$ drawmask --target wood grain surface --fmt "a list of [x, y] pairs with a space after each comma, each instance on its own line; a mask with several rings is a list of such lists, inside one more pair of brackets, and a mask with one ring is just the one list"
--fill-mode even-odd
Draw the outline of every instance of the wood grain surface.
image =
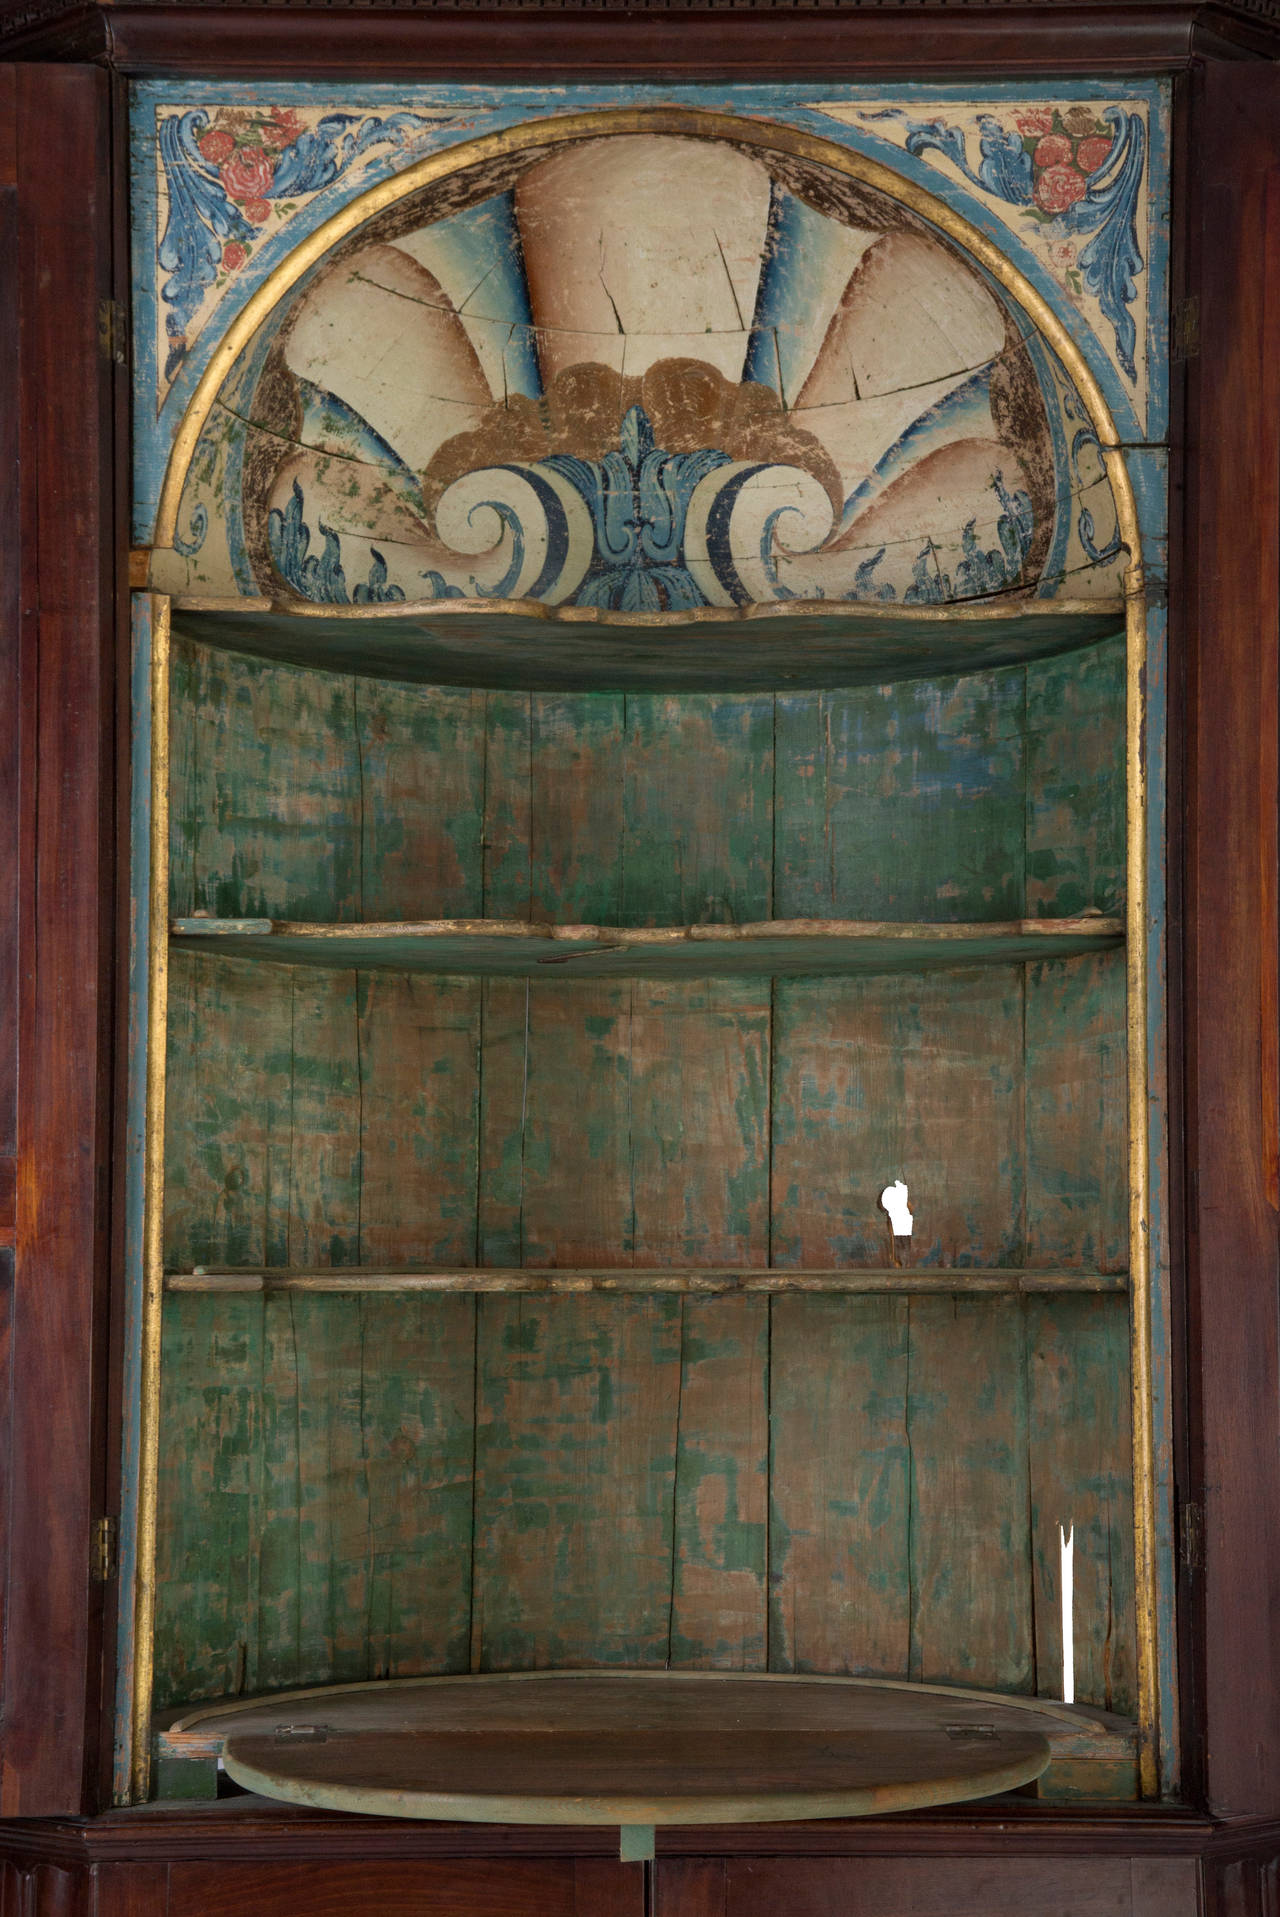
[[708, 1823], [869, 1814], [990, 1794], [1036, 1776], [1049, 1762], [1049, 1739], [1070, 1729], [1070, 1713], [952, 1692], [845, 1680], [631, 1672], [602, 1676], [585, 1673], [451, 1679], [330, 1691], [201, 1713], [198, 1729], [223, 1735], [223, 1763], [241, 1784], [298, 1802], [384, 1814], [524, 1823]]

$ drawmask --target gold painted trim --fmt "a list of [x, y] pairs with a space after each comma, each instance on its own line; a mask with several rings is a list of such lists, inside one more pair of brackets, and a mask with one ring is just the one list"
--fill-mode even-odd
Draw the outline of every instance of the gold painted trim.
[[131, 1782], [134, 1802], [145, 1802], [150, 1788], [159, 1447], [162, 1313], [164, 1280], [163, 1227], [169, 925], [169, 769], [170, 601], [163, 596], [152, 595], [150, 692], [152, 707], [150, 786], [151, 820], [149, 906], [146, 1125], [144, 1156], [143, 1294], [141, 1337], [141, 1389], [136, 1581], [134, 1596], [134, 1688], [131, 1712]]
[[[775, 123], [697, 109], [626, 109], [550, 117], [450, 147], [361, 195], [306, 238], [257, 289], [216, 347], [176, 433], [157, 512], [156, 545], [172, 547], [185, 482], [198, 440], [226, 376], [255, 331], [299, 278], [366, 221], [423, 187], [498, 155], [618, 134], [656, 132], [732, 140], [741, 146], [782, 150], [867, 184], [920, 215], [970, 255], [1011, 295], [1055, 352], [1077, 389], [1099, 441], [1116, 508], [1120, 541], [1132, 560], [1126, 580], [1127, 714], [1126, 775], [1127, 855], [1127, 973], [1129, 1237], [1132, 1302], [1132, 1404], [1135, 1564], [1140, 1740], [1140, 1787], [1144, 1797], [1159, 1796], [1159, 1665], [1150, 1272], [1146, 939], [1147, 927], [1145, 724], [1146, 611], [1136, 500], [1109, 406], [1083, 353], [1046, 300], [983, 233], [933, 195], [883, 165], [830, 140]], [[149, 1664], [148, 1683], [135, 1708], [135, 1723], [150, 1712]], [[144, 1407], [144, 1421], [156, 1422], [156, 1409]]]
[[1135, 1590], [1139, 1724], [1139, 1788], [1144, 1799], [1160, 1795], [1159, 1631], [1156, 1543], [1156, 1487], [1151, 1329], [1151, 1273], [1149, 1203], [1149, 1102], [1147, 1010], [1147, 920], [1146, 652], [1147, 640], [1146, 602], [1142, 566], [1136, 562], [1126, 574], [1126, 977], [1127, 991], [1126, 1024], [1131, 1350], [1131, 1416], [1134, 1495]]

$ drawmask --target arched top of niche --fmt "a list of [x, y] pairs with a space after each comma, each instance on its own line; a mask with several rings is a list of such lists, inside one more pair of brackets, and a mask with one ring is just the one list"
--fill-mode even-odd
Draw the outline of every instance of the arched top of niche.
[[694, 628], [709, 678], [767, 635], [761, 683], [795, 646], [835, 649], [820, 678], [909, 669], [923, 628], [968, 628], [957, 662], [986, 663], [1053, 649], [1115, 627], [1123, 570], [1134, 553], [1131, 506], [1108, 415], [1076, 349], [988, 242], [908, 183], [849, 150], [763, 122], [675, 111], [546, 121], [471, 144], [348, 207], [302, 259], [281, 267], [242, 321], [230, 370], [201, 389], [169, 475], [152, 583], [238, 621], [243, 642], [289, 655], [304, 622], [313, 648], [324, 631], [334, 663], [358, 664], [371, 648], [390, 672], [424, 618], [471, 667], [423, 663], [420, 676], [476, 677], [481, 652], [503, 655], [488, 675], [498, 684], [532, 646], [569, 684], [585, 633], [626, 635], [638, 678], [661, 674], [662, 637]]

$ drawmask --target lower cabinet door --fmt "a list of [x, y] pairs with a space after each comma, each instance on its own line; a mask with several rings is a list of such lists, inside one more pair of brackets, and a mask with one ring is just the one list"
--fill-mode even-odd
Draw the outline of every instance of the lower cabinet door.
[[879, 1857], [775, 1858], [658, 1861], [655, 1917], [1199, 1917], [1198, 1864], [1194, 1858], [1058, 1857]]

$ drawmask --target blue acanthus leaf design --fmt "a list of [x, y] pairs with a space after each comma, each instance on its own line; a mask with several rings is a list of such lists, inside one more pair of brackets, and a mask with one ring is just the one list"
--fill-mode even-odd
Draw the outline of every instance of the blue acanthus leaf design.
[[675, 455], [655, 446], [651, 423], [640, 405], [631, 406], [622, 423], [619, 447], [595, 461], [555, 453], [542, 462], [547, 469], [568, 482], [585, 502], [592, 516], [595, 549], [588, 570], [574, 597], [574, 603], [621, 611], [689, 610], [708, 603], [685, 562], [686, 519], [694, 491], [705, 477], [731, 462], [727, 454], [711, 448]]
[[[169, 347], [164, 375], [167, 383], [176, 376], [188, 349], [188, 329], [209, 288], [215, 283], [227, 243], [235, 242], [244, 250], [259, 234], [227, 189], [218, 160], [207, 158], [198, 141], [211, 125], [208, 111], [196, 108], [160, 118], [159, 147], [168, 201], [167, 220], [157, 253], [160, 267], [169, 276], [160, 287]], [[384, 116], [343, 113], [328, 115], [284, 145], [264, 172], [258, 198], [265, 202], [289, 202], [315, 193], [334, 182], [359, 157], [383, 143], [401, 143], [428, 124], [420, 115], [406, 111]]]
[[186, 537], [175, 529], [173, 543], [175, 551], [184, 557], [194, 557], [204, 544], [209, 528], [209, 516], [207, 508], [203, 501], [197, 501], [190, 514], [190, 536]]
[[368, 118], [359, 114], [341, 113], [326, 116], [281, 152], [275, 171], [269, 198], [290, 199], [316, 192], [336, 180], [358, 155], [389, 141], [401, 141], [422, 128], [425, 122], [413, 112], [403, 111], [388, 116]]
[[[1096, 539], [1096, 527], [1093, 513], [1088, 505], [1083, 505], [1077, 523], [1077, 531], [1083, 550], [1092, 562], [1101, 563], [1110, 560], [1121, 550], [1122, 541], [1117, 513], [1113, 531], [1105, 546], [1099, 546]], [[1090, 447], [1096, 448], [1101, 462], [1101, 444], [1097, 434], [1091, 426], [1084, 426], [1072, 438], [1070, 453], [1072, 473], [1077, 482], [1081, 479], [1080, 456]]]
[[[1137, 293], [1137, 276], [1146, 268], [1138, 237], [1137, 216], [1146, 157], [1146, 130], [1142, 116], [1118, 104], [1105, 107], [1098, 122], [1112, 129], [1110, 150], [1088, 175], [1083, 191], [1078, 174], [1072, 188], [1079, 196], [1068, 205], [1040, 195], [1035, 154], [1049, 144], [1004, 127], [990, 114], [979, 118], [979, 156], [976, 168], [970, 160], [965, 131], [940, 119], [907, 122], [905, 149], [917, 158], [934, 149], [971, 182], [1010, 206], [1026, 211], [1063, 236], [1093, 235], [1077, 256], [1082, 286], [1094, 297], [1114, 333], [1116, 356], [1130, 382], [1136, 381], [1136, 325], [1131, 309]], [[1070, 175], [1075, 169], [1051, 166], [1050, 170]]]
[[273, 562], [280, 575], [299, 596], [317, 604], [370, 604], [404, 602], [405, 594], [400, 586], [387, 584], [388, 572], [384, 557], [376, 548], [370, 547], [371, 561], [367, 580], [357, 584], [353, 594], [349, 594], [341, 556], [340, 535], [320, 521], [323, 549], [319, 556], [310, 552], [311, 532], [304, 518], [304, 495], [299, 481], [293, 480], [289, 505], [283, 510], [272, 508], [268, 516], [268, 541]]
[[906, 149], [916, 158], [932, 147], [943, 153], [973, 184], [980, 186], [1011, 205], [1031, 205], [1034, 183], [1033, 164], [1020, 135], [1001, 126], [992, 116], [984, 115], [979, 120], [979, 163], [976, 169], [969, 163], [964, 132], [937, 120], [923, 123], [910, 123], [905, 143]]
[[161, 297], [167, 306], [166, 329], [171, 344], [165, 377], [172, 378], [186, 351], [186, 331], [206, 291], [216, 277], [224, 240], [251, 240], [254, 230], [226, 193], [216, 168], [205, 162], [196, 143], [197, 136], [208, 124], [209, 115], [201, 108], [162, 119], [159, 144], [168, 194], [168, 218], [158, 251], [159, 266], [170, 276], [161, 286]]
[[1145, 267], [1137, 236], [1137, 208], [1145, 160], [1146, 136], [1142, 119], [1121, 107], [1108, 107], [1103, 117], [1116, 131], [1110, 154], [1090, 180], [1085, 195], [1061, 216], [1068, 230], [1077, 233], [1093, 232], [1095, 236], [1080, 252], [1079, 263], [1086, 288], [1098, 299], [1102, 312], [1115, 330], [1117, 356], [1130, 379], [1136, 379], [1136, 325], [1129, 308], [1136, 295], [1136, 276]]
[[[617, 445], [592, 458], [556, 452], [534, 462], [478, 468], [456, 480], [439, 500], [436, 537], [455, 549], [481, 533], [480, 514], [493, 515], [505, 538], [490, 549], [503, 567], [501, 578], [482, 585], [471, 575], [471, 593], [483, 598], [523, 598], [621, 612], [669, 612], [766, 600], [778, 603], [802, 596], [780, 574], [788, 554], [821, 556], [834, 522], [830, 500], [812, 474], [798, 466], [738, 459], [713, 446], [673, 454], [656, 444], [651, 420], [638, 403], [625, 414]], [[1004, 592], [1023, 585], [1035, 527], [1031, 497], [996, 471], [988, 484], [998, 503], [993, 545], [979, 543], [977, 515], [964, 525], [954, 577], [943, 570], [937, 546], [930, 538], [917, 557], [905, 596], [908, 603], [936, 603]], [[895, 600], [897, 587], [876, 575], [888, 548], [884, 545], [854, 563], [839, 585], [802, 573], [805, 599]], [[794, 546], [784, 536], [788, 524], [794, 529]]]

